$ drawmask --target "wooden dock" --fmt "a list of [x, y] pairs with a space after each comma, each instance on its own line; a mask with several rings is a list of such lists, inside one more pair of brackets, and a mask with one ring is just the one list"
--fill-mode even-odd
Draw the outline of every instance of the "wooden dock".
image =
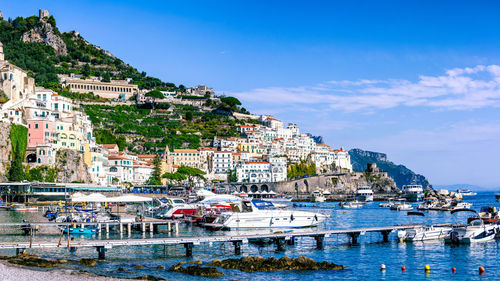
[[[27, 242], [0, 242], [0, 249], [15, 249], [19, 252], [25, 249], [30, 249], [67, 248], [73, 250], [83, 247], [95, 247], [98, 253], [99, 259], [104, 259], [106, 250], [121, 246], [139, 246], [162, 245], [184, 245], [187, 256], [192, 256], [193, 245], [199, 245], [203, 243], [233, 243], [236, 255], [241, 254], [241, 245], [249, 242], [249, 240], [267, 239], [271, 239], [274, 243], [279, 251], [284, 249], [284, 244], [295, 245], [295, 239], [305, 237], [311, 237], [316, 239], [316, 249], [324, 249], [324, 238], [334, 235], [348, 235], [352, 244], [358, 244], [357, 238], [361, 235], [376, 232], [381, 233], [384, 242], [388, 242], [388, 236], [391, 232], [423, 226], [419, 224], [412, 224], [410, 225], [401, 225], [376, 227], [345, 229], [329, 230], [312, 230], [293, 232], [288, 233], [280, 232], [269, 234], [233, 235], [210, 236], [196, 237], [184, 237], [136, 239], [96, 240], [71, 241], [67, 240], [61, 243], [61, 241]], [[54, 223], [35, 223], [39, 225], [56, 224]], [[13, 223], [1, 223], [0, 225], [13, 225]], [[94, 223], [82, 223], [85, 224], [96, 224]]]

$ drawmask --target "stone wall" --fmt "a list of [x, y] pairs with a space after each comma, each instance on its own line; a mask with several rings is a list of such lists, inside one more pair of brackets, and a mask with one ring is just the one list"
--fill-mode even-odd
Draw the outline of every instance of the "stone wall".
[[10, 168], [11, 152], [11, 141], [9, 136], [10, 132], [11, 125], [6, 122], [0, 121], [0, 182], [6, 182], [7, 180], [6, 176], [9, 166]]
[[92, 183], [92, 178], [88, 170], [88, 167], [84, 164], [83, 157], [82, 153], [75, 150], [65, 149], [60, 149], [57, 153], [55, 167], [58, 171], [56, 182], [65, 182], [82, 181], [86, 183]]

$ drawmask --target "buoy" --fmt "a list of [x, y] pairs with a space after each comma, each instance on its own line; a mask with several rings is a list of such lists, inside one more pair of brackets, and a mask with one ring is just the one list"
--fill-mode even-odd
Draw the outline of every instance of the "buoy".
[[484, 274], [485, 270], [484, 267], [481, 266], [477, 269], [479, 270], [479, 274], [482, 274], [480, 275]]
[[381, 271], [385, 271], [386, 267], [385, 264], [381, 264], [380, 269]]
[[346, 213], [346, 211], [343, 212]]
[[454, 267], [452, 267], [452, 273], [456, 273], [456, 268]]
[[407, 270], [406, 269], [405, 266], [402, 266], [401, 269], [403, 271]]
[[430, 266], [429, 265], [425, 265], [424, 270], [425, 268], [425, 272], [430, 272]]

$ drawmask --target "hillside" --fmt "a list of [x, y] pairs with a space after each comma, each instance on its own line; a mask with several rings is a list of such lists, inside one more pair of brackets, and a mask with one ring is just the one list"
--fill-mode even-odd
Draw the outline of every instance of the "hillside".
[[[203, 145], [208, 145], [214, 136], [236, 136], [236, 123], [245, 123], [232, 117], [232, 112], [247, 113], [238, 100], [232, 97], [192, 96], [184, 94], [187, 88], [183, 85], [175, 85], [150, 76], [125, 63], [109, 52], [89, 43], [77, 31], [61, 32], [57, 27], [55, 18], [51, 16], [41, 19], [35, 15], [27, 18], [19, 17], [13, 20], [0, 20], [0, 40], [4, 46], [6, 60], [28, 71], [30, 76], [34, 77], [37, 85], [57, 91], [61, 95], [68, 97], [81, 104], [81, 108], [90, 118], [95, 129], [94, 133], [98, 143], [117, 143], [121, 149], [136, 153], [150, 153], [164, 150], [167, 144], [171, 148], [196, 148]], [[61, 88], [57, 74], [75, 74], [85, 77], [101, 77], [103, 81], [131, 79], [132, 83], [138, 85], [139, 89], [173, 91], [181, 93], [176, 103], [161, 101], [140, 107], [132, 102], [117, 104], [93, 94], [71, 93], [68, 88]], [[163, 95], [158, 92], [153, 94]]]
[[382, 170], [387, 172], [389, 176], [393, 178], [399, 188], [407, 184], [420, 184], [425, 187], [429, 185], [429, 183], [423, 175], [417, 174], [412, 171], [403, 165], [398, 165], [388, 160], [386, 154], [382, 153], [360, 150], [362, 149], [350, 149], [349, 153], [351, 157], [351, 161], [354, 171], [359, 172], [363, 172], [366, 168], [367, 163], [376, 163], [378, 167]]

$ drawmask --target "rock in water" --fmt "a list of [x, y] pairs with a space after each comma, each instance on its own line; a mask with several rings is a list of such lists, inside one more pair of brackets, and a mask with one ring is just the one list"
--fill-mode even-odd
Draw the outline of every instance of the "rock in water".
[[80, 260], [79, 263], [80, 264], [84, 266], [87, 266], [92, 267], [97, 265], [97, 260], [93, 259], [86, 259], [84, 258]]
[[35, 267], [45, 268], [49, 268], [59, 265], [58, 261], [43, 259], [36, 255], [31, 255], [26, 252], [13, 257], [7, 257], [5, 258], [9, 263], [26, 266]]
[[222, 261], [218, 260], [214, 260], [206, 265], [220, 267], [227, 269], [237, 269], [248, 272], [269, 272], [287, 270], [341, 270], [345, 268], [345, 266], [327, 262], [328, 261], [318, 262], [310, 258], [303, 256], [296, 258], [283, 257], [279, 259], [272, 257], [265, 259], [261, 257], [255, 257], [249, 256], [238, 259], [227, 259]]
[[183, 265], [180, 263], [177, 264], [172, 266], [168, 271], [171, 272], [177, 272], [195, 276], [208, 277], [226, 276], [225, 275], [225, 274], [221, 272], [216, 268], [212, 267], [204, 267], [200, 265], [189, 266], [185, 268], [184, 269]]

